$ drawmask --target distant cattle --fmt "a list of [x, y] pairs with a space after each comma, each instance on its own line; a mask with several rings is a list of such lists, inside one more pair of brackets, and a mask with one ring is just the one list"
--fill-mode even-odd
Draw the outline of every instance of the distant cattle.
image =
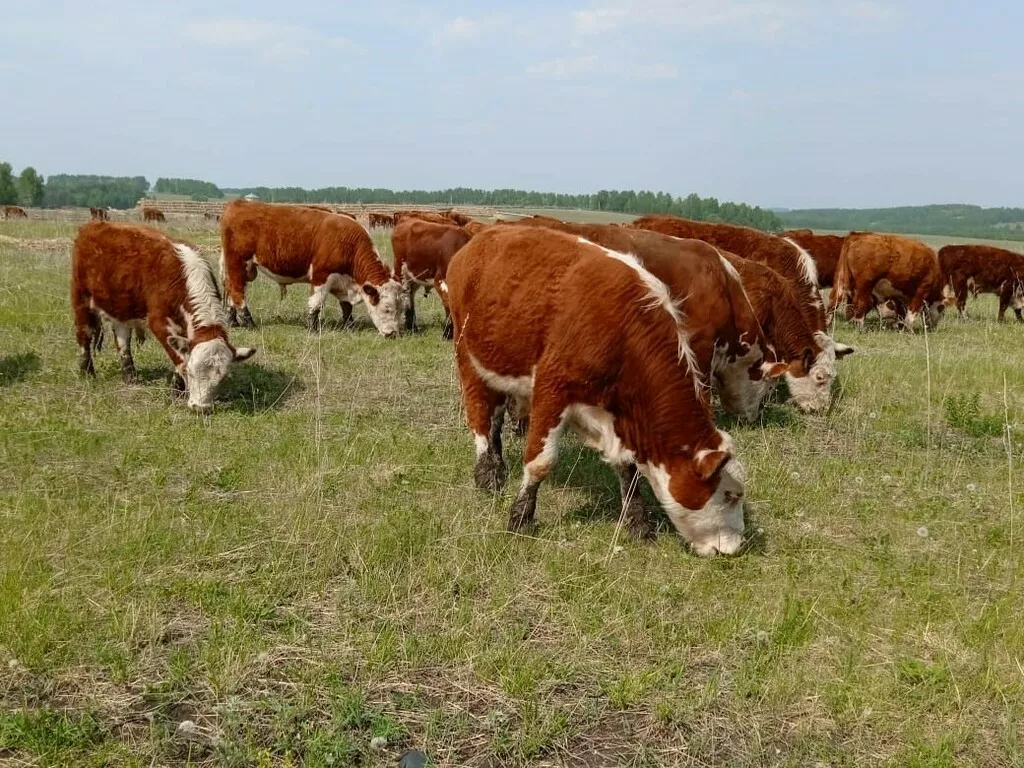
[[144, 207], [142, 210], [143, 220], [147, 222], [166, 222], [166, 218], [164, 214], [160, 209], [152, 207]]
[[18, 206], [10, 205], [6, 205], [4, 208], [4, 219], [19, 218], [28, 218], [24, 209]]
[[835, 272], [838, 263], [845, 238], [835, 235], [825, 235], [815, 234], [810, 228], [785, 231], [781, 237], [791, 240], [808, 252], [813, 258], [817, 268], [818, 288], [830, 287], [833, 285]]
[[108, 211], [104, 208], [90, 206], [90, 219], [96, 221], [109, 221], [109, 216]]
[[83, 374], [95, 376], [91, 350], [102, 348], [102, 321], [108, 319], [113, 329], [125, 382], [135, 382], [138, 378], [131, 351], [132, 332], [141, 340], [147, 328], [162, 346], [175, 368], [175, 387], [186, 392], [189, 407], [200, 412], [211, 411], [217, 388], [226, 376], [232, 363], [250, 358], [256, 349], [232, 347], [225, 329], [227, 319], [211, 266], [188, 245], [173, 241], [158, 231], [136, 225], [89, 222], [80, 228], [72, 252], [71, 300], [80, 351], [80, 368]]
[[647, 229], [678, 237], [700, 239], [738, 256], [766, 265], [791, 283], [800, 303], [800, 310], [807, 326], [824, 344], [807, 381], [817, 381], [824, 378], [823, 388], [830, 391], [837, 373], [836, 360], [853, 351], [849, 346], [835, 342], [829, 337], [823, 304], [818, 286], [816, 265], [812, 257], [795, 242], [749, 228], [723, 224], [693, 221], [670, 216], [644, 216], [632, 223], [631, 227]]
[[470, 217], [466, 215], [453, 210], [449, 210], [442, 213], [441, 215], [450, 222], [459, 226], [464, 226], [471, 221]]
[[923, 243], [901, 236], [854, 232], [847, 237], [843, 248], [829, 305], [829, 314], [833, 315], [838, 306], [845, 301], [849, 303], [846, 316], [863, 326], [866, 314], [874, 307], [899, 307], [901, 324], [912, 331], [919, 314], [930, 329], [940, 322], [945, 305], [943, 294], [944, 278], [937, 254]]
[[219, 221], [221, 216], [219, 213], [212, 212], [206, 211], [208, 212], [204, 212], [204, 219], [208, 221], [212, 221], [217, 222]]
[[405, 329], [412, 330], [415, 324], [415, 294], [418, 288], [424, 288], [424, 295], [433, 287], [444, 302], [446, 316], [442, 334], [446, 338], [451, 338], [450, 317], [447, 304], [445, 278], [449, 262], [456, 252], [471, 240], [472, 235], [463, 228], [453, 224], [437, 224], [409, 218], [396, 225], [392, 235], [392, 242], [394, 257], [394, 277], [402, 282], [406, 294]]
[[569, 223], [548, 217], [530, 217], [505, 227], [546, 228], [572, 234], [614, 251], [631, 255], [668, 287], [674, 300], [685, 314], [685, 325], [697, 380], [707, 386], [714, 385], [725, 409], [747, 420], [755, 418], [769, 387], [768, 377], [782, 374], [786, 366], [773, 367], [774, 357], [765, 363], [766, 344], [739, 277], [715, 247], [699, 240], [675, 238], [653, 232], [592, 224]]
[[318, 327], [322, 306], [328, 294], [334, 295], [341, 304], [344, 322], [350, 321], [353, 303], [365, 302], [369, 316], [382, 335], [389, 337], [397, 335], [403, 299], [402, 288], [382, 261], [366, 229], [351, 219], [301, 207], [232, 200], [225, 209], [220, 222], [222, 248], [221, 272], [230, 301], [229, 321], [236, 324], [240, 313], [243, 325], [254, 326], [253, 320], [245, 301], [246, 276], [252, 275], [254, 266], [280, 285], [308, 282], [312, 289], [308, 304], [308, 319], [311, 330]]
[[603, 248], [571, 234], [525, 227], [495, 227], [478, 235], [454, 257], [448, 271], [449, 298], [455, 330], [455, 348], [466, 417], [476, 445], [475, 479], [479, 487], [496, 491], [505, 480], [500, 427], [507, 397], [529, 410], [529, 427], [525, 442], [523, 482], [509, 515], [509, 529], [520, 530], [533, 523], [539, 486], [555, 465], [560, 434], [569, 426], [614, 467], [619, 477], [624, 516], [634, 536], [653, 537], [653, 528], [636, 489], [637, 469], [647, 477], [655, 494], [680, 534], [699, 555], [735, 554], [743, 547], [743, 468], [733, 456], [730, 436], [715, 428], [710, 409], [691, 373], [683, 318], [666, 286], [630, 255]]
[[395, 221], [394, 217], [388, 214], [372, 213], [368, 213], [369, 226], [372, 228], [391, 228], [395, 226]]
[[394, 215], [394, 221], [396, 225], [409, 218], [417, 219], [434, 223], [443, 224], [451, 223], [447, 218], [437, 213], [427, 211], [415, 210], [409, 210], [405, 211], [397, 211]]
[[990, 293], [997, 295], [999, 299], [998, 320], [1004, 322], [1006, 309], [1012, 306], [1018, 321], [1024, 320], [1021, 313], [1024, 308], [1024, 255], [1004, 249], [982, 245], [949, 245], [939, 249], [938, 257], [945, 279], [952, 290], [954, 300], [961, 316], [967, 318], [966, 303], [968, 292], [975, 294]]

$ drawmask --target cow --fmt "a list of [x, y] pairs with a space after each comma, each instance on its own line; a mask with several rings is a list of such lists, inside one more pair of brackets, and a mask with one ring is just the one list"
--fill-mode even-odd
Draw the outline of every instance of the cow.
[[854, 348], [834, 341], [828, 335], [824, 307], [818, 287], [816, 266], [812, 257], [795, 242], [749, 228], [723, 224], [693, 221], [671, 216], [645, 216], [633, 222], [629, 227], [646, 229], [677, 237], [700, 239], [742, 258], [765, 264], [792, 284], [800, 304], [800, 310], [807, 326], [824, 344], [810, 374], [810, 380], [816, 381], [824, 377], [829, 393], [837, 373], [836, 360], [852, 353]]
[[364, 301], [371, 320], [381, 334], [388, 338], [397, 337], [403, 300], [402, 287], [382, 261], [367, 230], [351, 219], [305, 208], [235, 200], [227, 205], [221, 219], [221, 273], [230, 302], [229, 323], [237, 324], [240, 313], [242, 325], [253, 327], [254, 323], [245, 301], [246, 279], [253, 265], [281, 286], [296, 283], [311, 284], [311, 294], [307, 304], [310, 330], [318, 329], [321, 309], [328, 294], [334, 295], [341, 302], [344, 323], [350, 322], [353, 303]]
[[99, 221], [109, 221], [109, 215], [107, 210], [101, 207], [90, 206], [89, 210], [90, 212], [90, 220]]
[[444, 211], [441, 215], [450, 222], [459, 226], [464, 226], [471, 221], [470, 217], [466, 215], [452, 210]]
[[1011, 305], [1018, 321], [1023, 321], [1022, 312], [1024, 308], [1024, 255], [1004, 249], [982, 245], [949, 245], [940, 248], [937, 255], [944, 276], [953, 294], [952, 298], [962, 318], [967, 318], [966, 303], [969, 290], [976, 296], [981, 293], [992, 293], [999, 297], [998, 321], [1004, 322], [1006, 311]]
[[476, 220], [471, 220], [462, 227], [471, 235], [475, 235], [491, 226], [483, 222]]
[[636, 490], [637, 468], [648, 479], [655, 494], [680, 534], [698, 555], [736, 554], [744, 543], [743, 500], [745, 471], [733, 453], [731, 437], [714, 426], [711, 410], [693, 376], [683, 318], [667, 287], [633, 256], [602, 247], [577, 236], [545, 229], [511, 227], [493, 228], [477, 236], [453, 258], [447, 275], [462, 398], [477, 454], [474, 478], [481, 489], [496, 491], [505, 478], [500, 429], [506, 397], [529, 409], [529, 427], [525, 443], [523, 483], [509, 513], [508, 528], [516, 532], [534, 524], [538, 487], [555, 465], [558, 440], [567, 425], [617, 470], [628, 529], [642, 540], [654, 536], [650, 521]]
[[152, 207], [145, 207], [142, 209], [143, 219], [146, 222], [166, 222], [166, 218], [164, 214], [160, 209]]
[[418, 288], [423, 287], [425, 296], [432, 286], [441, 298], [445, 308], [445, 321], [442, 332], [443, 338], [448, 339], [452, 337], [446, 294], [445, 278], [449, 262], [456, 252], [471, 240], [472, 235], [463, 228], [453, 224], [437, 224], [408, 217], [395, 227], [391, 237], [394, 256], [394, 279], [401, 281], [406, 294], [405, 329], [412, 331], [415, 325], [414, 297]]
[[399, 211], [394, 214], [394, 221], [396, 226], [402, 221], [406, 219], [412, 218], [439, 224], [444, 224], [451, 223], [447, 218], [437, 213], [418, 210], [409, 210], [405, 211]]
[[219, 222], [221, 215], [218, 213], [208, 211], [204, 213], [204, 219], [208, 221]]
[[845, 238], [837, 235], [821, 235], [813, 233], [811, 229], [798, 229], [785, 231], [781, 236], [795, 243], [811, 255], [816, 265], [819, 288], [829, 287], [833, 285], [835, 272]]
[[4, 208], [4, 219], [19, 218], [28, 218], [27, 214], [23, 208], [13, 205], [6, 205]]
[[644, 230], [633, 230], [599, 224], [569, 223], [542, 216], [526, 218], [503, 226], [553, 229], [571, 234], [612, 250], [632, 255], [669, 288], [674, 299], [685, 313], [689, 348], [693, 354], [693, 369], [702, 385], [714, 385], [726, 410], [747, 421], [755, 419], [769, 387], [769, 379], [782, 374], [787, 366], [775, 366], [776, 359], [765, 360], [766, 344], [738, 274], [715, 247], [699, 240], [675, 238]]
[[937, 254], [929, 247], [910, 238], [894, 235], [854, 232], [847, 236], [836, 272], [835, 284], [830, 299], [828, 314], [832, 316], [843, 301], [848, 301], [847, 316], [863, 327], [866, 314], [874, 307], [899, 307], [901, 325], [912, 332], [918, 315], [922, 315], [922, 322], [930, 329], [935, 328], [941, 319], [945, 306], [943, 287], [945, 282]]
[[91, 351], [102, 347], [104, 319], [111, 323], [119, 353], [122, 375], [127, 384], [139, 381], [130, 349], [132, 333], [141, 341], [147, 328], [164, 348], [174, 367], [174, 388], [186, 393], [189, 408], [202, 414], [212, 411], [217, 388], [227, 375], [231, 364], [249, 359], [256, 349], [231, 346], [226, 329], [227, 319], [211, 266], [190, 247], [143, 226], [94, 221], [82, 225], [75, 240], [72, 254], [71, 301], [80, 353], [80, 370], [83, 375], [96, 376]]

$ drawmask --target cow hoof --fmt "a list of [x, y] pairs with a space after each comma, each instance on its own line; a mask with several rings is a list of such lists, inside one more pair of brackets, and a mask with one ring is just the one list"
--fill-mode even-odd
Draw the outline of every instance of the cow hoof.
[[474, 469], [474, 479], [478, 489], [498, 494], [505, 485], [507, 470], [502, 457], [488, 451], [479, 458]]
[[133, 371], [123, 373], [123, 381], [125, 385], [131, 386], [135, 386], [141, 384], [141, 379], [137, 372]]
[[649, 521], [643, 522], [628, 522], [627, 529], [632, 537], [636, 540], [643, 543], [653, 542], [656, 538], [655, 531], [652, 525]]
[[237, 314], [237, 310], [232, 306], [228, 311], [228, 326], [232, 328], [238, 327], [239, 325]]
[[510, 513], [507, 528], [510, 532], [517, 533], [528, 533], [536, 530], [535, 514], [536, 498], [532, 498], [528, 495], [520, 495], [513, 504]]
[[242, 310], [242, 314], [241, 323], [243, 327], [250, 329], [255, 329], [255, 323], [253, 318], [250, 312], [247, 307]]

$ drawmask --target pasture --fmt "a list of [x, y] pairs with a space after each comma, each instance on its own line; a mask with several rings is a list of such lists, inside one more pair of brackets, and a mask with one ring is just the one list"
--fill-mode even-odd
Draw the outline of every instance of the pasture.
[[[168, 396], [166, 355], [151, 340], [135, 349], [143, 385], [123, 386], [111, 338], [97, 358], [97, 381], [81, 380], [68, 304], [69, 223], [0, 221], [0, 741], [0, 762], [15, 765], [394, 765], [405, 747], [423, 748], [439, 765], [503, 766], [1024, 765], [1024, 640], [1020, 509], [1024, 508], [1022, 326], [995, 323], [995, 299], [972, 300], [970, 323], [948, 317], [934, 333], [858, 332], [840, 323], [835, 336], [858, 350], [840, 363], [840, 391], [830, 414], [810, 418], [777, 401], [754, 427], [725, 423], [747, 468], [749, 551], [737, 558], [705, 560], [689, 555], [645, 487], [646, 501], [659, 522], [658, 540], [647, 546], [616, 535], [619, 485], [597, 456], [567, 438], [558, 468], [540, 492], [536, 536], [511, 536], [503, 527], [519, 477], [519, 439], [507, 431], [508, 490], [497, 499], [473, 489], [473, 442], [463, 423], [451, 346], [440, 338], [441, 306], [435, 297], [417, 303], [424, 331], [387, 342], [357, 306], [355, 331], [339, 329], [337, 302], [329, 301], [321, 334], [304, 330], [306, 288], [296, 285], [279, 304], [277, 287], [262, 278], [249, 289], [256, 331], [234, 330], [232, 340], [259, 350], [227, 380], [213, 417], [196, 417]], [[217, 243], [214, 227], [175, 228], [167, 230], [208, 247]], [[388, 233], [374, 234], [383, 254], [390, 256]]]

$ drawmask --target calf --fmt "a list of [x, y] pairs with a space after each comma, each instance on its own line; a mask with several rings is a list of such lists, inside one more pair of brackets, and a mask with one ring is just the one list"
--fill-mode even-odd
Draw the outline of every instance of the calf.
[[91, 350], [102, 346], [102, 320], [109, 320], [114, 332], [125, 382], [135, 382], [138, 378], [131, 352], [132, 331], [141, 341], [147, 327], [165, 350], [175, 369], [175, 388], [185, 390], [189, 407], [199, 412], [211, 412], [217, 387], [227, 375], [231, 364], [251, 357], [256, 349], [232, 347], [225, 329], [227, 319], [210, 265], [189, 246], [169, 239], [159, 232], [141, 226], [91, 222], [80, 227], [72, 252], [71, 300], [80, 351], [80, 368], [83, 374], [95, 376]]
[[414, 297], [418, 288], [423, 287], [425, 296], [431, 287], [435, 288], [445, 304], [446, 317], [442, 333], [444, 338], [451, 339], [450, 317], [444, 295], [446, 290], [444, 283], [449, 262], [456, 252], [471, 240], [472, 235], [460, 226], [447, 224], [437, 224], [409, 218], [403, 221], [395, 227], [392, 236], [394, 259], [394, 278], [401, 281], [406, 294], [405, 324], [406, 330], [413, 330], [415, 323]]
[[163, 212], [159, 209], [152, 207], [146, 207], [142, 209], [143, 219], [146, 222], [166, 222], [166, 218]]
[[447, 276], [463, 402], [477, 449], [476, 482], [481, 488], [497, 490], [505, 479], [499, 427], [507, 396], [530, 409], [522, 485], [510, 512], [509, 528], [517, 531], [533, 523], [538, 488], [555, 464], [558, 440], [567, 425], [617, 470], [625, 515], [634, 535], [652, 537], [651, 523], [635, 490], [637, 468], [647, 477], [659, 501], [683, 538], [701, 555], [734, 554], [743, 546], [743, 467], [733, 458], [731, 438], [714, 427], [711, 412], [694, 381], [683, 318], [667, 287], [631, 255], [607, 249], [570, 234], [533, 228], [496, 227], [477, 236], [452, 259]]
[[107, 210], [101, 207], [91, 207], [89, 208], [90, 212], [90, 219], [97, 221], [105, 221], [109, 220], [109, 216]]
[[281, 286], [296, 283], [311, 284], [311, 294], [307, 304], [310, 329], [318, 328], [321, 309], [328, 294], [334, 295], [341, 303], [344, 323], [350, 321], [353, 303], [364, 301], [370, 318], [380, 333], [389, 339], [399, 332], [399, 315], [403, 301], [402, 288], [382, 261], [367, 230], [352, 219], [302, 207], [235, 200], [227, 205], [221, 219], [221, 272], [231, 304], [229, 319], [232, 325], [237, 324], [239, 312], [243, 324], [252, 328], [254, 322], [245, 301], [247, 275], [254, 275], [253, 265]]
[[1021, 322], [1024, 305], [1024, 255], [1004, 249], [982, 245], [949, 245], [939, 249], [938, 258], [944, 276], [953, 293], [953, 298], [961, 316], [967, 318], [966, 301], [969, 290], [976, 296], [980, 293], [993, 293], [999, 297], [998, 321], [1004, 322], [1006, 310], [1012, 305], [1017, 320]]
[[17, 218], [28, 218], [26, 213], [23, 208], [13, 205], [6, 205], [4, 208], [4, 219]]
[[945, 305], [943, 294], [944, 277], [936, 253], [924, 244], [906, 237], [868, 233], [851, 233], [846, 239], [836, 274], [835, 286], [830, 297], [829, 316], [833, 315], [841, 302], [849, 300], [848, 316], [863, 327], [866, 314], [875, 306], [905, 308], [902, 318], [903, 326], [912, 331], [918, 315], [923, 313], [923, 321], [930, 328], [936, 327], [941, 318]]
[[833, 286], [835, 273], [845, 238], [835, 235], [819, 235], [808, 229], [798, 229], [784, 232], [782, 236], [798, 245], [809, 253], [815, 262], [819, 288], [829, 287]]
[[698, 380], [717, 389], [724, 409], [746, 420], [755, 419], [769, 387], [768, 378], [783, 373], [785, 366], [773, 367], [774, 357], [764, 364], [765, 341], [738, 274], [715, 247], [698, 240], [676, 238], [649, 231], [627, 229], [605, 225], [568, 223], [545, 217], [531, 217], [507, 226], [548, 228], [570, 233], [613, 250], [631, 254], [668, 287], [685, 314], [689, 343]]

